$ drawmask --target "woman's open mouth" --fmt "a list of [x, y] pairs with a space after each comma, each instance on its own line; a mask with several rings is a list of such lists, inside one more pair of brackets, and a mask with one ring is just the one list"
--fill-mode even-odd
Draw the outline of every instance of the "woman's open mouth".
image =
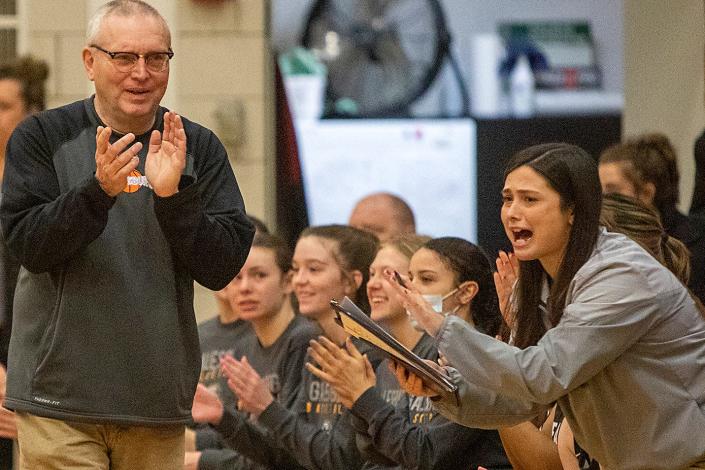
[[513, 245], [516, 247], [523, 247], [527, 245], [533, 236], [533, 232], [525, 229], [519, 230], [512, 230], [513, 238]]

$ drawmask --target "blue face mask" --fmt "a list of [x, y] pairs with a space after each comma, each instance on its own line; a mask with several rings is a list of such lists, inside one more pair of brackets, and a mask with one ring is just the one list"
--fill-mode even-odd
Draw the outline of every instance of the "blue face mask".
[[[436, 294], [423, 294], [422, 297], [432, 306], [433, 310], [446, 316], [449, 314], [453, 314], [459, 309], [460, 305], [456, 306], [451, 312], [443, 313], [443, 301], [450, 297], [458, 291], [459, 287], [457, 287], [444, 295]], [[425, 331], [418, 323], [414, 317], [408, 311], [407, 314], [414, 329], [418, 331]]]

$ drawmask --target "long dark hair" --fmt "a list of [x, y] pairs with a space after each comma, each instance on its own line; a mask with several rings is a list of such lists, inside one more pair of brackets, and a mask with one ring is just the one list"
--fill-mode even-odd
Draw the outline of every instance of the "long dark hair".
[[475, 281], [478, 285], [479, 291], [472, 301], [472, 319], [477, 329], [491, 336], [497, 335], [502, 324], [502, 317], [500, 313], [496, 291], [493, 279], [491, 264], [488, 258], [481, 248], [466, 240], [454, 237], [440, 237], [428, 241], [423, 247], [436, 253], [442, 261], [455, 275], [455, 283], [459, 285], [467, 281]]
[[[545, 178], [549, 185], [559, 194], [561, 209], [573, 211], [573, 221], [565, 253], [556, 276], [552, 281], [546, 308], [548, 320], [551, 326], [556, 326], [562, 317], [569, 285], [577, 272], [590, 257], [596, 244], [599, 231], [599, 220], [601, 204], [601, 190], [596, 161], [582, 149], [576, 146], [563, 143], [549, 143], [530, 147], [519, 152], [510, 159], [504, 174], [505, 178], [514, 170], [523, 166], [528, 166]], [[520, 271], [514, 306], [516, 310], [516, 326], [514, 344], [521, 348], [536, 344], [547, 330], [541, 305], [541, 295], [543, 283], [547, 276], [539, 260], [520, 261]]]
[[363, 282], [357, 289], [354, 301], [362, 310], [368, 313], [370, 309], [366, 291], [366, 285], [369, 279], [369, 268], [377, 253], [379, 246], [379, 242], [376, 236], [368, 232], [345, 225], [326, 225], [310, 227], [303, 230], [299, 238], [303, 238], [307, 236], [314, 236], [335, 242], [337, 248], [332, 254], [338, 265], [345, 275], [355, 269], [362, 273]]

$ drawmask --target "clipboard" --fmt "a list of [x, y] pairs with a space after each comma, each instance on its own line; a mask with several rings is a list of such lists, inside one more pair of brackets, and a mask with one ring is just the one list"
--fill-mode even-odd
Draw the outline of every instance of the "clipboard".
[[371, 319], [352, 301], [347, 296], [340, 303], [331, 299], [330, 304], [336, 313], [338, 321], [348, 334], [364, 341], [382, 352], [393, 360], [400, 363], [409, 370], [421, 378], [427, 384], [436, 387], [440, 391], [456, 394], [457, 386], [452, 382], [449, 376], [426, 363], [423, 359], [407, 348]]

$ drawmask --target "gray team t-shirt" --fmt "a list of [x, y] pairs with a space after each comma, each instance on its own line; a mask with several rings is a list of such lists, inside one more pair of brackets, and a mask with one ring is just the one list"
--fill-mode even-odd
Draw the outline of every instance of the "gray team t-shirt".
[[198, 328], [201, 351], [201, 372], [198, 381], [217, 394], [225, 406], [233, 406], [235, 402], [234, 397], [227, 385], [227, 381], [220, 370], [220, 359], [225, 355], [231, 355], [236, 358], [240, 359], [243, 349], [243, 337], [250, 328], [249, 324], [243, 320], [238, 320], [228, 323], [224, 323], [216, 316], [199, 324]]

